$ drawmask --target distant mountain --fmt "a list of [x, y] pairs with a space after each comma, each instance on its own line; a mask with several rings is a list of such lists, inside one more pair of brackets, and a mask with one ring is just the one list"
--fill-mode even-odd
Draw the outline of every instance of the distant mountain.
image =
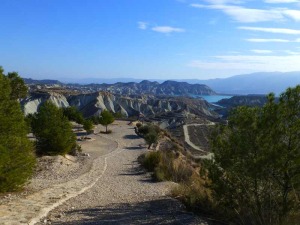
[[139, 82], [143, 81], [143, 79], [127, 78], [93, 78], [75, 79], [70, 79], [62, 78], [61, 81], [65, 83], [75, 83], [83, 85], [90, 84], [103, 84], [101, 83], [109, 84], [113, 84], [119, 82], [125, 83], [132, 82]]
[[155, 81], [152, 82], [147, 80], [145, 80], [138, 83], [134, 82], [124, 83], [119, 82], [114, 84], [91, 84], [85, 86], [91, 86], [96, 87], [102, 90], [109, 91], [116, 94], [127, 95], [131, 95], [133, 94], [138, 95], [142, 94], [163, 95], [175, 96], [194, 95], [215, 95], [216, 93], [209, 87], [205, 85], [201, 84], [189, 84], [186, 82], [166, 81], [161, 84]]
[[279, 94], [283, 92], [286, 88], [295, 86], [300, 84], [300, 72], [289, 72], [285, 73], [277, 72], [264, 72], [256, 73], [244, 75], [239, 75], [227, 78], [221, 79], [199, 80], [198, 81], [194, 80], [190, 80], [191, 83], [197, 83], [206, 84], [218, 93], [231, 94], [266, 94], [272, 92]]
[[44, 79], [46, 80], [36, 80], [29, 78], [23, 78], [25, 83], [30, 85], [31, 84], [39, 84], [52, 85], [57, 84], [61, 85], [62, 83], [60, 81], [56, 80]]

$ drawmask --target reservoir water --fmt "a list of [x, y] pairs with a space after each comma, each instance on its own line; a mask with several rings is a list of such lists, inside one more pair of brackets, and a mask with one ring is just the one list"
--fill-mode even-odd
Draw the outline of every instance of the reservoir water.
[[224, 95], [193, 95], [195, 96], [191, 96], [195, 98], [200, 97], [204, 99], [208, 102], [211, 103], [215, 103], [222, 99], [228, 99], [234, 96]]

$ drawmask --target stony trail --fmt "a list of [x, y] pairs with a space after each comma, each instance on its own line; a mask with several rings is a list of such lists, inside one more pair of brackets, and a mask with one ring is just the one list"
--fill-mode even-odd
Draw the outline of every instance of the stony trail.
[[91, 170], [87, 173], [74, 180], [45, 189], [18, 201], [14, 201], [7, 205], [0, 205], [0, 218], [1, 224], [101, 224], [211, 224], [186, 211], [184, 206], [178, 201], [169, 197], [168, 194], [174, 183], [166, 182], [154, 183], [147, 174], [140, 170], [137, 159], [140, 154], [147, 151], [143, 146], [144, 141], [135, 135], [133, 127], [127, 125], [123, 122], [118, 122], [118, 125], [111, 126], [113, 133], [104, 137], [111, 139], [112, 146], [117, 141], [117, 146], [114, 150], [95, 159]]

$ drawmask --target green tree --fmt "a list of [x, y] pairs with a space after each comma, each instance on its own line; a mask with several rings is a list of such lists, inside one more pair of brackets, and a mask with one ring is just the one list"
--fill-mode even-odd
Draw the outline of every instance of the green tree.
[[153, 131], [150, 132], [144, 136], [144, 138], [146, 142], [148, 145], [148, 149], [150, 149], [151, 145], [157, 142], [158, 140], [158, 133], [157, 133]]
[[3, 192], [19, 190], [27, 181], [32, 175], [35, 164], [35, 156], [33, 152], [33, 146], [26, 136], [27, 134], [27, 128], [20, 105], [17, 100], [11, 98], [11, 88], [9, 79], [4, 75], [2, 67], [0, 67], [0, 192]]
[[76, 147], [76, 139], [75, 135], [72, 131], [72, 127], [70, 123], [67, 118], [63, 115], [63, 111], [55, 105], [49, 101], [46, 101], [40, 108], [38, 113], [35, 114], [32, 123], [32, 128], [33, 132], [37, 139], [37, 153], [41, 155], [64, 155], [70, 152], [74, 148]]
[[63, 108], [63, 112], [64, 116], [65, 116], [71, 121], [73, 121], [79, 124], [83, 124], [84, 122], [84, 118], [81, 112], [79, 112], [79, 111], [76, 107], [72, 106], [65, 108]]
[[28, 89], [26, 85], [25, 84], [24, 80], [19, 76], [17, 72], [11, 72], [7, 74], [8, 80], [9, 78], [11, 88], [12, 90], [10, 95], [12, 99], [17, 99], [24, 98], [26, 97], [28, 93]]
[[108, 125], [114, 122], [115, 118], [114, 117], [109, 111], [105, 110], [104, 109], [101, 113], [99, 120], [99, 123], [102, 125], [106, 127], [106, 134], [108, 131]]
[[83, 127], [86, 131], [87, 133], [91, 133], [94, 127], [93, 122], [92, 120], [85, 120], [83, 123]]
[[240, 224], [285, 224], [288, 218], [288, 214], [299, 207], [300, 173], [300, 85], [295, 88], [291, 88], [281, 95], [279, 103], [275, 103], [275, 98], [273, 94], [269, 94], [267, 104], [262, 108], [258, 108], [240, 107], [234, 110], [229, 118], [228, 126], [219, 125], [214, 132], [211, 144], [214, 159], [206, 162], [206, 166], [211, 183], [214, 198], [225, 214], [233, 217], [238, 216]]

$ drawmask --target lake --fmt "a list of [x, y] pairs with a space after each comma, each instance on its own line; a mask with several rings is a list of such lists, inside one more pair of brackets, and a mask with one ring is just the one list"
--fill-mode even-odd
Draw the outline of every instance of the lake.
[[222, 99], [228, 99], [234, 96], [224, 95], [193, 95], [195, 96], [191, 96], [195, 98], [200, 97], [204, 99], [208, 102], [211, 103], [215, 103]]

